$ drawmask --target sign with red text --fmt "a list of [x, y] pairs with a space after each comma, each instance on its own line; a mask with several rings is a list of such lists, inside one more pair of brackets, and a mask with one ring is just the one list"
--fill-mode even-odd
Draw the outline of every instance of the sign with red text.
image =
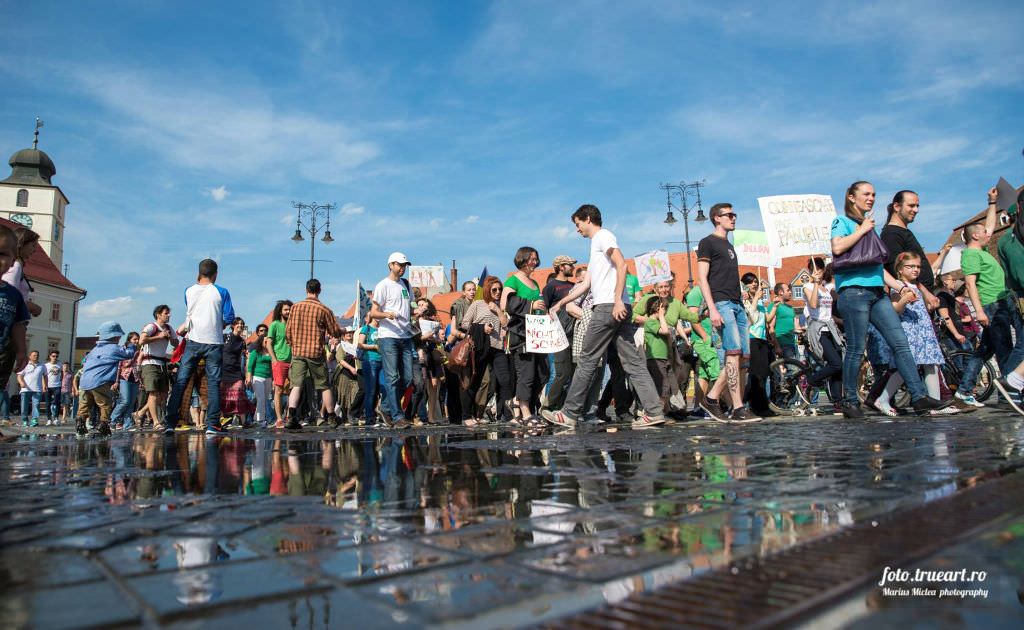
[[739, 265], [762, 267], [781, 267], [781, 261], [774, 259], [771, 252], [766, 233], [761, 231], [737, 229], [733, 231], [733, 244], [737, 254], [737, 261]]
[[552, 354], [568, 348], [569, 342], [562, 326], [557, 317], [553, 318], [547, 315], [526, 315], [526, 351], [533, 353]]
[[758, 198], [769, 249], [774, 261], [794, 256], [831, 255], [831, 225], [836, 216], [836, 211], [831, 197], [827, 195], [803, 194], [801, 195], [784, 195]]

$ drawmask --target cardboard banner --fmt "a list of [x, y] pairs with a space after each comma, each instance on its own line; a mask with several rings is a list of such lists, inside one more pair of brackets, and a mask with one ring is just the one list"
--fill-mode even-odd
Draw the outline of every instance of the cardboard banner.
[[773, 257], [769, 246], [766, 232], [751, 230], [738, 230], [733, 230], [733, 244], [736, 251], [739, 265], [763, 267], [781, 267], [781, 261]]
[[636, 256], [634, 261], [640, 286], [643, 287], [662, 282], [671, 280], [671, 272], [668, 252], [663, 250], [656, 250]]
[[996, 185], [999, 195], [997, 205], [998, 210], [1002, 212], [1007, 212], [1009, 208], [1016, 204], [1018, 194], [1016, 188], [1011, 185], [1008, 181], [1001, 177]]
[[446, 281], [443, 266], [439, 265], [433, 266], [409, 266], [409, 281], [411, 286], [425, 288], [443, 287], [446, 286]]
[[547, 315], [526, 315], [526, 352], [549, 354], [558, 352], [569, 347], [569, 342], [562, 326], [557, 317], [553, 319]]
[[836, 216], [835, 208], [831, 197], [827, 195], [806, 194], [802, 195], [784, 195], [758, 198], [770, 252], [775, 261], [794, 256], [803, 257], [815, 255], [822, 256], [831, 255], [831, 225]]

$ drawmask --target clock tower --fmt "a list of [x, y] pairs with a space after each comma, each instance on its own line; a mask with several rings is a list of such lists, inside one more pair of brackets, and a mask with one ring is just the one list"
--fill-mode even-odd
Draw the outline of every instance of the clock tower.
[[37, 118], [33, 147], [18, 151], [8, 160], [13, 172], [5, 179], [0, 181], [0, 216], [30, 228], [39, 235], [39, 246], [49, 257], [59, 271], [63, 263], [63, 252], [65, 213], [69, 202], [59, 187], [53, 184], [51, 179], [56, 173], [55, 165], [49, 156], [38, 148], [39, 129], [43, 122]]

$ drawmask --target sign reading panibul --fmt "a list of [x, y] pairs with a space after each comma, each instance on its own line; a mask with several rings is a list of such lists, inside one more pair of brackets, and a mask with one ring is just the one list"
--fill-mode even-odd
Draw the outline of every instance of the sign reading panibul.
[[831, 251], [830, 241], [831, 225], [836, 216], [835, 208], [831, 197], [827, 195], [805, 194], [803, 195], [785, 195], [757, 198], [760, 208], [769, 246], [774, 260], [795, 256], [825, 255]]

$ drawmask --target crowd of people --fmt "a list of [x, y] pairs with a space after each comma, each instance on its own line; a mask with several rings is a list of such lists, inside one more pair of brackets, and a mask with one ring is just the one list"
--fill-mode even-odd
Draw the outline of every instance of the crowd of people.
[[[856, 419], [867, 413], [937, 415], [964, 413], [985, 405], [973, 395], [983, 366], [994, 356], [1001, 375], [993, 382], [1005, 401], [1024, 414], [1024, 332], [1020, 306], [1024, 293], [1024, 222], [1017, 221], [1024, 194], [1000, 218], [998, 188], [988, 191], [984, 219], [963, 228], [959, 272], [939, 274], [949, 246], [930, 261], [910, 227], [920, 211], [920, 195], [907, 189], [894, 195], [879, 235], [874, 217], [875, 189], [868, 181], [857, 181], [846, 190], [844, 210], [831, 225], [831, 251], [808, 259], [803, 314], [792, 308], [793, 290], [786, 282], [766, 287], [754, 273], [741, 274], [730, 236], [740, 218], [730, 203], [715, 204], [708, 213], [714, 229], [697, 247], [698, 285], [682, 290], [672, 279], [643, 289], [628, 269], [616, 236], [604, 226], [598, 207], [582, 205], [570, 217], [591, 248], [587, 265], [559, 254], [545, 283], [533, 277], [542, 260], [537, 249], [524, 245], [513, 256], [515, 272], [503, 280], [492, 275], [465, 283], [443, 326], [436, 306], [404, 277], [411, 261], [400, 251], [389, 255], [386, 276], [373, 288], [370, 312], [346, 328], [321, 298], [320, 281], [308, 280], [303, 301], [277, 301], [269, 326], [261, 323], [249, 337], [244, 319], [236, 316], [229, 291], [218, 284], [218, 263], [202, 260], [196, 283], [186, 290], [182, 323], [173, 327], [171, 307], [159, 304], [141, 331], [128, 333], [115, 321], [100, 326], [97, 343], [77, 373], [53, 351], [43, 365], [37, 352], [26, 353], [25, 330], [32, 306], [22, 278], [23, 263], [34, 244], [31, 236], [0, 228], [0, 266], [6, 273], [0, 291], [0, 378], [18, 380], [22, 424], [37, 424], [42, 402], [50, 424], [75, 419], [78, 435], [130, 430], [226, 432], [231, 425], [294, 431], [311, 424], [335, 428], [346, 423], [402, 429], [412, 424], [459, 423], [469, 427], [498, 423], [527, 430], [573, 429], [584, 423], [627, 422], [638, 430], [697, 416], [730, 423], [752, 423], [774, 414], [768, 400], [779, 389], [770, 367], [777, 358], [808, 360], [804, 378], [812, 392], [823, 388], [834, 403], [833, 413]], [[569, 344], [554, 354], [527, 351], [527, 316], [543, 314], [559, 321]], [[969, 352], [953, 379], [944, 365], [951, 351]], [[876, 378], [865, 394], [860, 380], [865, 354]], [[987, 249], [1000, 219], [1009, 224], [993, 255]]]

